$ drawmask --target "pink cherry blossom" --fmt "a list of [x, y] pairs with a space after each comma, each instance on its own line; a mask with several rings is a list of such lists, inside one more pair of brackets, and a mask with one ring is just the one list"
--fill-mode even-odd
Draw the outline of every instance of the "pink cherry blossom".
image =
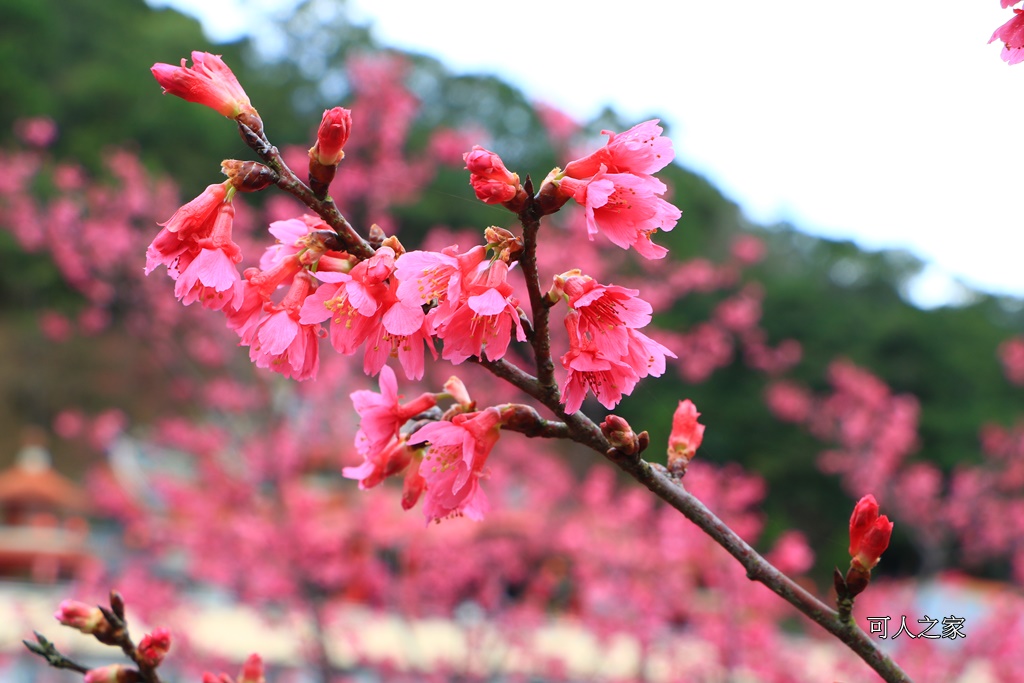
[[473, 188], [478, 199], [488, 204], [501, 204], [512, 200], [520, 190], [520, 181], [517, 174], [509, 172], [498, 155], [476, 144], [471, 151], [464, 154], [463, 158], [470, 173], [470, 183]]
[[603, 130], [602, 134], [609, 136], [606, 146], [585, 157], [569, 162], [564, 169], [565, 175], [579, 179], [583, 179], [597, 175], [603, 165], [609, 173], [629, 173], [639, 175], [649, 175], [661, 170], [673, 160], [674, 154], [670, 140], [661, 136], [663, 128], [658, 125], [659, 120], [655, 119], [641, 123], [622, 133]]
[[349, 273], [331, 272], [317, 272], [315, 277], [325, 283], [303, 304], [300, 320], [303, 324], [316, 324], [331, 319], [329, 338], [333, 347], [343, 355], [352, 355], [368, 339], [376, 336], [382, 324], [381, 311], [389, 286], [387, 281], [394, 269], [394, 251], [388, 247], [381, 247], [374, 256], [356, 265]]
[[999, 40], [1003, 42], [1004, 46], [1000, 57], [1010, 65], [1016, 64], [1024, 61], [1024, 10], [1014, 9], [1014, 16], [1004, 24], [997, 28], [990, 39], [989, 43]]
[[300, 321], [300, 311], [311, 287], [312, 278], [303, 271], [294, 278], [287, 294], [280, 304], [272, 307], [270, 314], [261, 318], [251, 331], [250, 345], [250, 358], [258, 367], [270, 369], [297, 380], [315, 378], [319, 365], [319, 324], [305, 324]]
[[364, 459], [363, 463], [357, 466], [343, 467], [342, 474], [345, 478], [358, 480], [360, 489], [369, 489], [383, 482], [387, 477], [401, 473], [409, 465], [413, 458], [413, 450], [407, 446], [405, 438], [397, 438], [393, 437], [380, 448], [368, 448], [366, 439], [361, 440], [357, 433], [356, 444]]
[[453, 516], [463, 515], [479, 521], [489, 509], [487, 497], [479, 486], [479, 479], [483, 476], [487, 459], [500, 434], [501, 415], [497, 408], [492, 407], [480, 412], [458, 414], [450, 421], [442, 421], [429, 424], [416, 431], [409, 440], [410, 445], [428, 442], [429, 446], [418, 471], [425, 481], [424, 513], [428, 521], [437, 521]]
[[[196, 251], [196, 242], [211, 234], [221, 206], [229, 200], [227, 183], [219, 183], [207, 187], [201, 195], [179, 208], [168, 221], [162, 224], [163, 228], [147, 249], [145, 273], [151, 273], [159, 264], [171, 268], [180, 255], [190, 250]], [[176, 273], [172, 273], [172, 278], [176, 278]]]
[[517, 309], [518, 300], [513, 294], [513, 288], [507, 281], [509, 265], [501, 260], [490, 263], [482, 263], [469, 274], [463, 272], [463, 279], [458, 301], [447, 300], [428, 314], [428, 318], [437, 337], [444, 340], [443, 358], [457, 365], [472, 356], [497, 360], [503, 357], [511, 340], [511, 332], [515, 327], [517, 341], [525, 341], [526, 337]]
[[659, 230], [671, 231], [681, 216], [680, 210], [660, 197], [667, 189], [661, 181], [649, 176], [639, 176], [627, 173], [610, 173], [603, 167], [593, 176], [585, 181], [565, 176], [559, 183], [559, 192], [569, 195], [585, 208], [588, 234], [591, 240], [598, 232], [604, 233], [614, 244], [624, 249], [631, 247], [647, 259], [659, 259], [665, 256], [667, 249], [651, 243], [651, 235]]
[[436, 405], [436, 399], [433, 394], [425, 393], [405, 405], [400, 405], [396, 375], [390, 367], [384, 366], [379, 374], [380, 393], [367, 390], [354, 391], [350, 396], [356, 410], [360, 417], [360, 428], [356, 437], [356, 442], [359, 452], [364, 455], [382, 450], [387, 443], [398, 435], [400, 429], [408, 419]]
[[175, 295], [183, 304], [188, 305], [198, 300], [206, 308], [220, 310], [227, 306], [234, 308], [242, 301], [243, 288], [236, 264], [242, 260], [241, 250], [232, 240], [232, 223], [235, 211], [231, 203], [220, 204], [210, 235], [195, 242], [196, 250], [188, 250], [180, 255], [177, 262], [169, 270], [175, 279]]
[[137, 648], [138, 655], [141, 661], [145, 662], [149, 667], [155, 667], [160, 664], [170, 649], [171, 645], [171, 635], [169, 630], [165, 628], [157, 628], [150, 633], [144, 636], [140, 642]]
[[571, 414], [579, 410], [588, 391], [592, 391], [601, 404], [610, 409], [614, 408], [624, 395], [630, 394], [640, 377], [632, 366], [618, 358], [605, 356], [594, 341], [580, 331], [580, 313], [571, 310], [564, 320], [569, 334], [570, 350], [561, 357], [562, 364], [568, 372], [561, 390], [566, 412]]

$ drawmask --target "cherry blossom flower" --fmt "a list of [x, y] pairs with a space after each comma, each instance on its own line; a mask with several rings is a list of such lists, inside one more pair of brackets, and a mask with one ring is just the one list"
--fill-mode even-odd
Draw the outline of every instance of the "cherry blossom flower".
[[[503, 357], [511, 340], [511, 331], [515, 327], [517, 341], [525, 341], [526, 337], [519, 317], [518, 300], [513, 294], [513, 287], [507, 281], [509, 265], [501, 260], [475, 265], [475, 259], [464, 259], [460, 261], [461, 278], [456, 299], [447, 298], [427, 315], [435, 336], [444, 340], [443, 358], [457, 365], [472, 356], [497, 360]], [[466, 272], [467, 266], [473, 267], [470, 272]]]
[[479, 480], [483, 475], [487, 459], [500, 434], [501, 416], [497, 408], [492, 407], [480, 412], [458, 414], [450, 421], [442, 421], [429, 424], [416, 431], [409, 440], [410, 445], [428, 442], [429, 446], [419, 469], [425, 485], [424, 513], [428, 521], [438, 521], [452, 516], [463, 515], [479, 521], [489, 509], [487, 497], [479, 486]]
[[85, 674], [82, 683], [128, 683], [135, 680], [137, 673], [121, 665], [110, 665], [88, 670]]
[[400, 405], [396, 375], [390, 367], [384, 366], [381, 371], [379, 381], [380, 393], [367, 390], [358, 390], [349, 395], [360, 418], [360, 427], [356, 437], [356, 444], [359, 452], [364, 455], [383, 450], [390, 440], [397, 436], [401, 427], [412, 417], [436, 405], [436, 399], [433, 394], [424, 393], [405, 405]]
[[663, 129], [659, 124], [659, 120], [655, 119], [638, 124], [621, 134], [603, 129], [602, 134], [610, 136], [605, 146], [585, 157], [569, 162], [564, 169], [564, 174], [572, 178], [583, 179], [596, 175], [603, 165], [609, 173], [628, 173], [640, 175], [650, 175], [662, 169], [674, 159], [674, 151], [670, 140], [661, 136]]
[[194, 247], [183, 252], [170, 272], [175, 279], [175, 295], [185, 306], [200, 300], [204, 307], [219, 311], [229, 305], [233, 308], [243, 299], [243, 286], [235, 264], [242, 260], [241, 250], [232, 240], [232, 223], [235, 211], [231, 203], [220, 204], [209, 236], [195, 241]]
[[[159, 265], [165, 265], [170, 269], [178, 257], [190, 249], [195, 250], [197, 241], [211, 234], [221, 206], [230, 199], [227, 183], [217, 183], [209, 186], [196, 198], [179, 208], [168, 221], [162, 224], [163, 228], [147, 249], [145, 273], [149, 274]], [[176, 279], [176, 273], [170, 275]]]
[[1010, 66], [1024, 61], [1024, 10], [1014, 9], [1014, 16], [1004, 24], [997, 28], [990, 39], [989, 43], [999, 40], [1003, 42], [1004, 46], [1000, 57]]
[[414, 450], [407, 446], [405, 438], [398, 438], [392, 437], [383, 447], [372, 449], [365, 447], [366, 441], [361, 440], [357, 434], [357, 445], [365, 460], [358, 466], [343, 467], [342, 474], [345, 478], [358, 480], [360, 489], [366, 490], [378, 485], [388, 477], [401, 473], [412, 462]]
[[668, 253], [666, 248], [653, 244], [650, 236], [658, 230], [671, 231], [681, 216], [680, 210], [660, 197], [668, 189], [662, 182], [650, 176], [641, 176], [628, 173], [610, 173], [603, 165], [593, 177], [581, 180], [566, 176], [559, 181], [559, 192], [571, 197], [585, 208], [588, 234], [591, 240], [599, 232], [603, 233], [615, 244], [624, 249], [631, 247], [647, 259], [661, 259]]
[[570, 350], [560, 358], [568, 373], [561, 390], [566, 412], [571, 414], [579, 410], [589, 388], [602, 405], [609, 409], [614, 408], [624, 395], [630, 394], [640, 377], [632, 366], [618, 358], [605, 356], [591, 337], [580, 332], [580, 313], [571, 310], [564, 320], [569, 334]]
[[261, 318], [251, 331], [250, 345], [250, 358], [258, 367], [271, 369], [285, 376], [300, 380], [315, 378], [319, 365], [319, 323], [309, 324], [300, 321], [300, 311], [312, 285], [312, 277], [303, 271], [294, 278], [287, 294], [280, 304], [272, 307], [270, 314]]
[[349, 273], [333, 272], [316, 272], [315, 277], [326, 284], [322, 285], [303, 303], [300, 320], [304, 324], [316, 324], [331, 319], [329, 338], [333, 347], [342, 354], [351, 355], [369, 338], [375, 335], [382, 323], [380, 313], [389, 285], [386, 281], [394, 270], [394, 251], [389, 247], [381, 247], [374, 256], [356, 265]]
[[61, 624], [74, 628], [85, 634], [92, 634], [107, 624], [106, 620], [101, 610], [96, 606], [73, 600], [64, 600], [59, 604], [58, 609], [54, 616]]

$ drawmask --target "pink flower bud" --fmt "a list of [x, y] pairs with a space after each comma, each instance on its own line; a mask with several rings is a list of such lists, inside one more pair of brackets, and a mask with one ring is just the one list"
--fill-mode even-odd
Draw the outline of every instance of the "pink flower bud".
[[471, 411], [476, 404], [471, 398], [466, 387], [460, 378], [453, 375], [445, 382], [444, 387], [445, 392], [450, 396], [462, 407]]
[[635, 455], [639, 453], [639, 442], [638, 437], [626, 420], [613, 414], [607, 416], [600, 426], [602, 432], [613, 447], [629, 455]]
[[156, 63], [150, 70], [165, 92], [189, 101], [207, 106], [229, 118], [240, 120], [259, 134], [262, 130], [262, 124], [248, 97], [230, 69], [219, 56], [204, 52], [193, 51], [191, 55], [193, 67], [186, 67], [184, 58], [179, 67], [164, 63]]
[[314, 152], [319, 163], [326, 166], [337, 165], [344, 156], [343, 148], [348, 139], [352, 123], [350, 110], [340, 107], [336, 107], [329, 110], [325, 110], [318, 131], [317, 141], [314, 147]]
[[141, 662], [155, 668], [160, 664], [170, 648], [171, 644], [171, 635], [168, 629], [164, 628], [157, 628], [151, 633], [146, 635], [139, 644], [137, 650], [138, 656]]
[[474, 190], [478, 199], [489, 204], [498, 204], [508, 202], [515, 198], [521, 188], [518, 175], [509, 172], [498, 155], [477, 145], [463, 157], [467, 168], [471, 174], [470, 183]]
[[84, 677], [84, 683], [127, 683], [132, 679], [131, 670], [127, 669], [121, 665], [109, 665], [102, 667], [89, 670]]
[[54, 617], [62, 624], [76, 629], [87, 634], [92, 634], [106, 624], [105, 618], [98, 607], [74, 600], [66, 600], [61, 602]]
[[885, 516], [879, 516], [879, 507], [873, 495], [869, 494], [860, 499], [856, 505], [850, 520], [850, 544], [849, 551], [852, 558], [852, 563], [868, 571], [878, 564], [881, 555], [888, 546], [894, 524]]
[[695, 405], [688, 399], [680, 401], [673, 417], [673, 424], [669, 439], [668, 450], [668, 469], [677, 474], [685, 472], [686, 466], [692, 458], [702, 442], [705, 426], [696, 421], [700, 414], [696, 409]]
[[263, 662], [259, 655], [254, 653], [250, 655], [244, 664], [238, 679], [238, 683], [265, 683], [264, 670]]

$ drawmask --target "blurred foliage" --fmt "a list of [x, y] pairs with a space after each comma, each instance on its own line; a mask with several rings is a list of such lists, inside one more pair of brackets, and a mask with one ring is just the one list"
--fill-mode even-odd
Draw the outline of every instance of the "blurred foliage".
[[[150, 167], [171, 174], [189, 197], [218, 178], [221, 158], [250, 156], [228, 122], [210, 110], [172, 98], [163, 99], [147, 68], [156, 61], [175, 63], [194, 49], [223, 54], [267, 122], [274, 143], [308, 145], [322, 109], [346, 101], [349, 90], [340, 66], [348, 54], [375, 48], [367, 29], [347, 23], [342, 2], [307, 1], [287, 22], [266, 27], [270, 35], [261, 52], [248, 43], [211, 45], [193, 20], [169, 10], [152, 10], [138, 0], [0, 0], [0, 102], [0, 144], [11, 143], [11, 124], [20, 117], [43, 115], [55, 118], [61, 132], [54, 153], [76, 159], [96, 171], [103, 151], [114, 145], [135, 147]], [[802, 343], [805, 358], [792, 375], [823, 391], [826, 366], [837, 357], [846, 357], [888, 381], [895, 391], [914, 393], [923, 402], [920, 456], [948, 468], [978, 455], [977, 428], [987, 421], [1008, 423], [1024, 413], [1024, 397], [1004, 380], [995, 354], [999, 342], [1024, 329], [1020, 302], [980, 294], [968, 305], [920, 311], [900, 294], [922, 266], [912, 256], [891, 252], [867, 253], [851, 243], [813, 238], [788, 225], [750, 226], [738, 207], [702, 177], [674, 165], [662, 174], [685, 213], [676, 230], [660, 238], [679, 260], [700, 255], [721, 259], [735, 235], [751, 231], [767, 241], [770, 255], [750, 273], [765, 286], [764, 322], [771, 344], [792, 336]], [[812, 463], [822, 446], [806, 435], [771, 418], [761, 399], [766, 379], [736, 362], [702, 385], [684, 386], [673, 375], [643, 384], [618, 412], [652, 434], [652, 459], [658, 459], [677, 400], [690, 396], [702, 410], [708, 430], [700, 458], [739, 462], [768, 478], [771, 492], [766, 508], [772, 532], [794, 525], [807, 531], [815, 548], [841, 553], [849, 502], [835, 481], [819, 474]], [[487, 144], [499, 151], [510, 168], [529, 171], [537, 181], [556, 163], [534, 110], [522, 92], [491, 76], [449, 74], [435, 59], [414, 55], [408, 81], [424, 106], [413, 133], [413, 146], [423, 147], [435, 126], [487, 131]], [[436, 225], [481, 226], [508, 219], [506, 214], [472, 200], [463, 172], [444, 168], [418, 205], [397, 209], [404, 240]], [[39, 302], [70, 297], [43, 262], [17, 253], [11, 241], [0, 235], [0, 287], [5, 325]], [[657, 321], [662, 327], [680, 329], [710, 310], [716, 299], [692, 295]], [[914, 565], [909, 549], [894, 547], [905, 569]], [[614, 112], [607, 112], [592, 128], [615, 127]]]

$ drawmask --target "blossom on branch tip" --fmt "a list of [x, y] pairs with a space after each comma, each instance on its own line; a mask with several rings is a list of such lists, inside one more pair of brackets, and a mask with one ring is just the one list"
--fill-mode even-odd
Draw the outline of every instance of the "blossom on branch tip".
[[317, 140], [314, 147], [310, 149], [310, 157], [323, 166], [333, 166], [338, 164], [344, 156], [343, 148], [348, 140], [352, 124], [351, 111], [341, 107], [335, 107], [324, 111], [321, 122], [318, 129]]
[[695, 406], [689, 399], [680, 401], [673, 416], [672, 428], [668, 442], [668, 469], [675, 474], [682, 474], [702, 442], [705, 426], [696, 421], [700, 415]]
[[260, 656], [254, 653], [249, 656], [243, 666], [240, 674], [238, 678], [238, 683], [266, 683], [264, 672], [264, 666]]
[[861, 498], [856, 505], [850, 520], [850, 543], [849, 552], [852, 558], [851, 565], [866, 570], [873, 568], [879, 561], [881, 554], [885, 551], [889, 544], [894, 524], [885, 515], [879, 516], [879, 507], [873, 495], [869, 494]]
[[151, 68], [151, 72], [163, 89], [165, 94], [172, 94], [188, 101], [210, 107], [224, 116], [244, 123], [258, 134], [262, 134], [262, 124], [258, 114], [232, 71], [219, 56], [204, 52], [192, 51], [192, 67], [185, 67], [186, 59], [182, 58], [180, 67], [164, 63], [156, 63]]
[[74, 600], [64, 600], [59, 605], [54, 617], [63, 625], [74, 628], [85, 634], [92, 634], [108, 625], [102, 612], [98, 607]]
[[137, 679], [136, 672], [121, 665], [110, 665], [88, 670], [84, 676], [83, 683], [128, 683]]
[[170, 649], [171, 643], [171, 635], [169, 630], [165, 628], [157, 628], [152, 632], [144, 636], [137, 648], [137, 653], [140, 661], [151, 667], [155, 667], [160, 664]]
[[473, 188], [478, 199], [486, 204], [503, 204], [514, 199], [521, 189], [520, 179], [517, 174], [509, 172], [498, 155], [476, 144], [471, 151], [464, 154], [463, 158], [470, 173], [470, 183]]

